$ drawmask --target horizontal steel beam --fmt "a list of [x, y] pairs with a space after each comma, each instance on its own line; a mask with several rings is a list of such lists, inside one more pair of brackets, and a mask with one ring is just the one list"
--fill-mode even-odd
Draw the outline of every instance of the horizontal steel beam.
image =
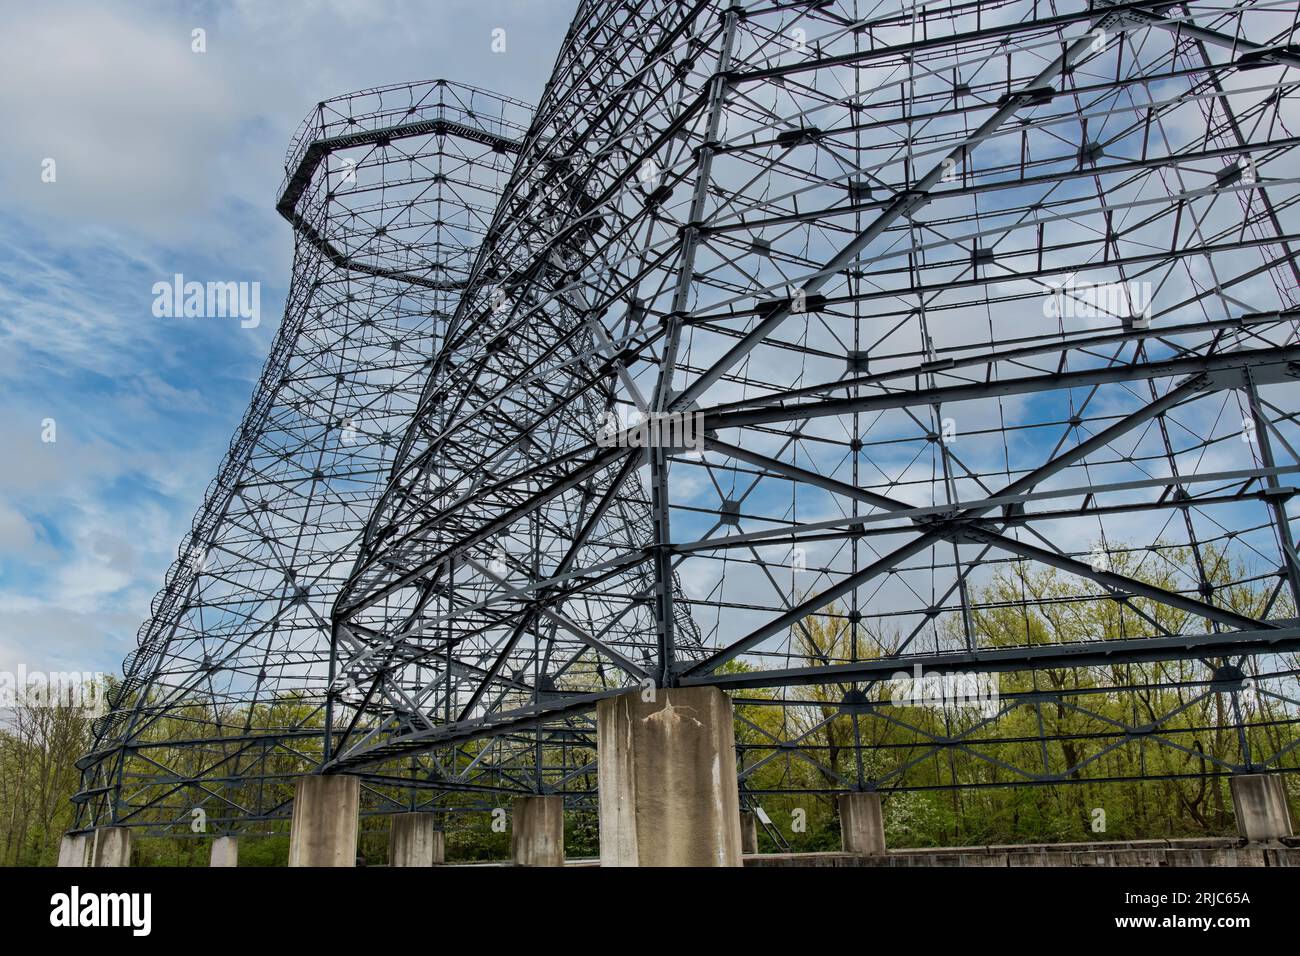
[[888, 679], [898, 671], [912, 677], [911, 668], [919, 664], [923, 674], [993, 673], [1145, 663], [1200, 657], [1244, 656], [1290, 652], [1300, 649], [1300, 627], [1294, 619], [1278, 620], [1276, 629], [1088, 642], [906, 655], [832, 665], [709, 675], [679, 680], [682, 686], [709, 685], [725, 690], [855, 682]]

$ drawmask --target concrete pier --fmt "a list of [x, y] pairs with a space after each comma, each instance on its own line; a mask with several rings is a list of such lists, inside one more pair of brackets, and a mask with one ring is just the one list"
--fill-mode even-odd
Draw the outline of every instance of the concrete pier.
[[742, 853], [747, 855], [758, 853], [758, 821], [757, 814], [752, 811], [742, 811], [740, 823], [741, 831]]
[[358, 837], [358, 817], [360, 793], [359, 778], [347, 775], [313, 775], [299, 778], [296, 787], [290, 837], [289, 867], [352, 867], [356, 865]]
[[511, 851], [514, 864], [521, 866], [564, 866], [564, 835], [563, 796], [522, 796], [514, 799], [511, 815]]
[[445, 832], [436, 828], [436, 814], [424, 812], [409, 812], [393, 815], [391, 822], [389, 853], [389, 865], [393, 867], [427, 867], [445, 864]]
[[599, 702], [597, 710], [601, 866], [742, 866], [741, 820], [737, 784], [733, 714], [730, 699], [715, 687], [656, 689], [653, 700], [645, 701], [640, 690]]
[[840, 795], [838, 801], [843, 849], [845, 853], [880, 855], [886, 853], [886, 847], [880, 794], [865, 792], [855, 792]]
[[95, 830], [91, 850], [91, 867], [129, 867], [131, 858], [131, 831], [126, 827], [106, 827]]
[[220, 836], [215, 838], [211, 847], [210, 860], [210, 867], [238, 867], [238, 838], [233, 836]]
[[86, 834], [66, 834], [61, 838], [57, 867], [84, 867], [88, 865], [91, 846], [90, 836]]
[[1271, 841], [1294, 836], [1282, 775], [1274, 773], [1254, 774], [1241, 774], [1230, 777], [1230, 786], [1239, 832], [1249, 842]]

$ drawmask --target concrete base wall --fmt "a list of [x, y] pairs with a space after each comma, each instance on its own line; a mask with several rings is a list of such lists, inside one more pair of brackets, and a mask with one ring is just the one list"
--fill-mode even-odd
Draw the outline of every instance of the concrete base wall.
[[91, 850], [91, 867], [129, 867], [131, 856], [131, 832], [128, 828], [118, 827], [108, 827], [95, 830]]
[[1244, 774], [1229, 777], [1230, 785], [1239, 833], [1250, 842], [1271, 841], [1293, 836], [1293, 830], [1283, 780], [1281, 774]]
[[601, 866], [742, 866], [740, 811], [737, 784], [733, 716], [730, 698], [714, 687], [658, 689], [652, 701], [643, 700], [640, 691], [601, 701], [597, 708]]
[[838, 799], [843, 851], [847, 853], [878, 855], [886, 853], [886, 847], [881, 799], [878, 793], [858, 792], [840, 795]]
[[445, 833], [436, 828], [436, 814], [423, 812], [411, 812], [393, 815], [391, 822], [389, 853], [389, 865], [395, 867], [427, 867], [445, 864]]
[[238, 838], [230, 836], [222, 836], [216, 838], [213, 842], [210, 855], [210, 867], [238, 867]]
[[564, 808], [562, 796], [530, 796], [517, 798], [513, 802], [511, 820], [511, 849], [513, 862], [520, 866], [564, 866]]
[[1243, 840], [1211, 838], [1205, 839], [1133, 841], [1126, 842], [957, 847], [947, 848], [892, 850], [880, 855], [836, 853], [793, 853], [752, 856], [745, 859], [745, 866], [808, 867], [1176, 867], [1300, 867], [1300, 840], [1292, 839], [1271, 847], [1246, 844]]
[[65, 834], [61, 839], [57, 864], [58, 867], [86, 867], [89, 862], [91, 847], [91, 840], [88, 834]]
[[356, 865], [358, 836], [359, 778], [346, 775], [313, 775], [299, 778], [296, 787], [291, 828], [289, 862], [290, 867], [351, 867]]

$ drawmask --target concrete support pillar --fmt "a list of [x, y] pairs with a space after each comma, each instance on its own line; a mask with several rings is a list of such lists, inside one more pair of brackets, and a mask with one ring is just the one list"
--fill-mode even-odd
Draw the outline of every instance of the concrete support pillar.
[[61, 838], [57, 867], [86, 867], [89, 861], [90, 843], [90, 836], [86, 834], [66, 834]]
[[742, 811], [740, 815], [742, 854], [758, 854], [758, 821], [757, 814], [752, 811]]
[[389, 865], [393, 867], [425, 867], [445, 864], [445, 845], [444, 832], [436, 828], [436, 814], [424, 812], [407, 812], [392, 816], [389, 849]]
[[740, 853], [758, 853], [758, 814], [750, 810], [742, 810], [740, 817]]
[[131, 831], [126, 827], [106, 827], [95, 830], [91, 850], [91, 867], [129, 867], [131, 858]]
[[210, 862], [210, 867], [238, 867], [238, 838], [233, 836], [220, 836], [214, 839], [211, 849]]
[[652, 701], [643, 700], [640, 690], [599, 702], [597, 710], [601, 866], [742, 866], [741, 822], [737, 783], [733, 714], [730, 698], [714, 687], [658, 689]]
[[520, 866], [564, 866], [564, 808], [562, 796], [530, 796], [514, 798], [511, 816], [511, 850], [514, 863]]
[[1275, 773], [1258, 773], [1254, 774], [1239, 774], [1230, 777], [1230, 787], [1240, 834], [1250, 842], [1259, 842], [1294, 836], [1282, 775]]
[[296, 787], [290, 837], [289, 867], [352, 867], [356, 865], [358, 838], [359, 778], [348, 775], [313, 775], [298, 778]]
[[838, 804], [844, 852], [870, 855], [882, 855], [886, 853], [886, 845], [880, 796], [876, 793], [856, 792], [838, 796]]

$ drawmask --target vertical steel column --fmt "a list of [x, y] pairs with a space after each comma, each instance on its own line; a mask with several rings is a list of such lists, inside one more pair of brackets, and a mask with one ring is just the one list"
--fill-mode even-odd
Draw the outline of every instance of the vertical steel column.
[[[654, 413], [665, 413], [675, 398], [674, 376], [681, 335], [682, 317], [687, 306], [710, 177], [712, 160], [727, 86], [727, 77], [739, 8], [733, 5], [723, 13], [723, 36], [715, 73], [711, 80], [707, 108], [706, 140], [698, 149], [695, 183], [689, 218], [683, 234], [681, 257], [664, 346], [664, 355], [651, 404]], [[651, 472], [651, 509], [654, 532], [654, 607], [659, 659], [658, 684], [672, 687], [676, 681], [675, 667], [673, 590], [667, 450], [661, 441], [647, 449]]]

